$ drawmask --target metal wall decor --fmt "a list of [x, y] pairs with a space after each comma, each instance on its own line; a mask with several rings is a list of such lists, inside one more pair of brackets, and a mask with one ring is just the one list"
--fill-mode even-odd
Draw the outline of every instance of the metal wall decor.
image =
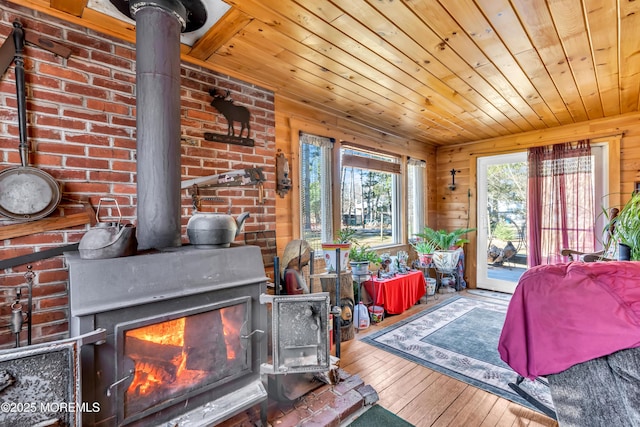
[[290, 171], [289, 167], [289, 163], [283, 152], [279, 148], [276, 158], [276, 168], [277, 188], [277, 192], [282, 199], [289, 192], [292, 186], [292, 182], [289, 175]]
[[456, 173], [460, 173], [462, 171], [458, 170], [452, 169], [451, 168], [450, 173], [452, 177], [452, 181], [450, 185], [448, 186], [449, 190], [454, 191], [457, 187], [455, 181], [455, 177]]
[[[216, 88], [211, 88], [208, 93], [213, 97], [211, 104], [212, 106], [225, 117], [228, 125], [228, 130], [226, 135], [221, 134], [207, 133], [204, 135], [206, 140], [253, 147], [254, 145], [254, 140], [250, 138], [250, 111], [244, 106], [235, 105], [231, 98], [229, 89], [223, 96]], [[239, 122], [241, 127], [238, 136], [235, 135], [234, 123]], [[246, 128], [246, 137], [241, 136]]]

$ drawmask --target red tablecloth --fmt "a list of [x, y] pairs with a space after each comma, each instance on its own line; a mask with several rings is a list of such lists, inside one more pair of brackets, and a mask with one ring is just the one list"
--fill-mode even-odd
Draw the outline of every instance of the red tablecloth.
[[404, 275], [398, 275], [390, 279], [375, 279], [364, 282], [365, 289], [376, 305], [384, 307], [385, 311], [390, 314], [399, 314], [416, 304], [419, 300], [426, 292], [426, 283], [422, 271], [414, 271]]

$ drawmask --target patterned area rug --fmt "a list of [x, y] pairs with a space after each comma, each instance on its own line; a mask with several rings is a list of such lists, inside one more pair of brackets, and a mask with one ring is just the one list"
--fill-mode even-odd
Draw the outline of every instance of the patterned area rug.
[[485, 297], [497, 299], [509, 302], [512, 296], [511, 294], [480, 289], [467, 289], [467, 293]]
[[[517, 394], [508, 386], [508, 382], [515, 382], [517, 374], [500, 359], [497, 347], [508, 304], [497, 300], [491, 301], [462, 297], [453, 297], [433, 307], [364, 338], [363, 341], [424, 366], [527, 407], [538, 412], [538, 410]], [[549, 388], [536, 381], [525, 380], [521, 387], [538, 400], [553, 409]]]

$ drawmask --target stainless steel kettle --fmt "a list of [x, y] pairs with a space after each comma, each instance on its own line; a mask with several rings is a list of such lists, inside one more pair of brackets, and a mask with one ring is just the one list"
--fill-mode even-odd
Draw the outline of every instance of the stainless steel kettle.
[[[135, 227], [131, 224], [121, 224], [122, 215], [116, 199], [112, 198], [101, 198], [96, 211], [97, 224], [84, 235], [80, 241], [78, 246], [79, 254], [82, 259], [102, 259], [119, 257], [133, 255], [136, 251], [137, 242], [135, 238]], [[117, 222], [101, 222], [99, 217], [102, 201], [106, 202], [110, 201], [115, 203], [119, 217]]]
[[192, 215], [187, 224], [187, 233], [190, 243], [202, 248], [222, 248], [229, 247], [231, 243], [236, 238], [246, 219], [250, 216], [249, 212], [242, 213], [235, 220], [231, 215], [215, 213], [205, 213], [197, 212]]

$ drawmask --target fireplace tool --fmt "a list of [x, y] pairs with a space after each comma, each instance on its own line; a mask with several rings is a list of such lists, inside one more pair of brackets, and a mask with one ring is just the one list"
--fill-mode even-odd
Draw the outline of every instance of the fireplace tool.
[[28, 289], [27, 311], [25, 313], [23, 303], [21, 302], [22, 296], [22, 287], [17, 289], [15, 301], [10, 304], [11, 316], [9, 326], [11, 331], [15, 336], [16, 341], [15, 346], [16, 348], [20, 347], [20, 336], [24, 323], [27, 322], [27, 327], [28, 337], [27, 341], [28, 345], [31, 345], [31, 341], [32, 295], [33, 279], [35, 275], [32, 270], [32, 265], [27, 265], [27, 271], [24, 275]]
[[26, 321], [28, 316], [23, 310], [23, 306], [20, 302], [20, 295], [21, 291], [19, 290], [17, 295], [17, 299], [11, 305], [11, 315], [10, 328], [12, 333], [15, 334], [15, 346], [16, 348], [20, 347], [20, 333], [22, 329], [24, 321]]

